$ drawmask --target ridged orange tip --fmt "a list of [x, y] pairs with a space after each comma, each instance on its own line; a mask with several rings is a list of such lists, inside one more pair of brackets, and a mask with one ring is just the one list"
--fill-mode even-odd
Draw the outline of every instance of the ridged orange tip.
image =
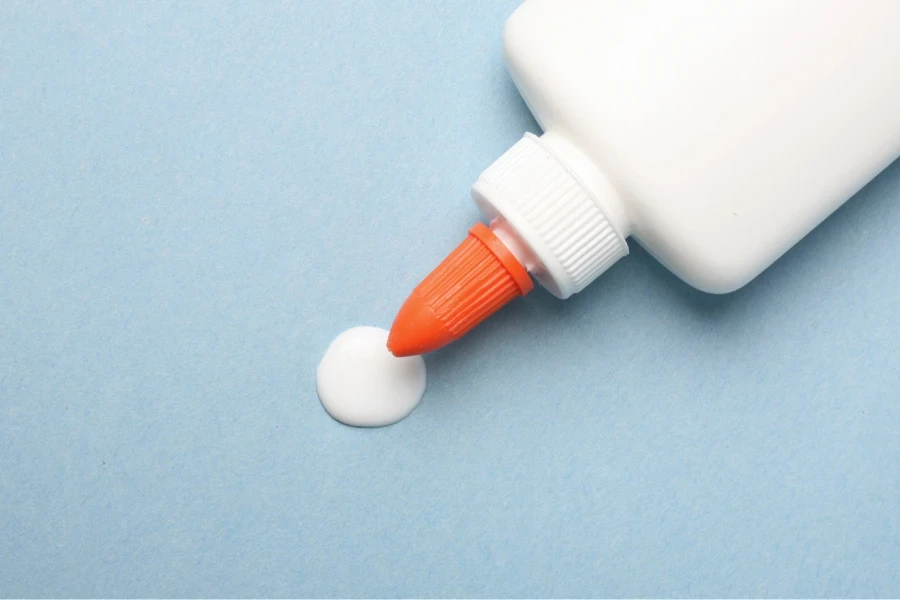
[[389, 349], [396, 357], [422, 354], [436, 350], [458, 339], [515, 297], [526, 294], [533, 289], [533, 283], [526, 270], [497, 236], [485, 224], [479, 223], [470, 228], [468, 237], [455, 249], [417, 286], [401, 308], [393, 323], [387, 343]]

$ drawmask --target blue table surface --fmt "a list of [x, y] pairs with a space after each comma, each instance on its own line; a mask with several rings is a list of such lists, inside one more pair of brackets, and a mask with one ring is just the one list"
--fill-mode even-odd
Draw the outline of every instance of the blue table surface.
[[517, 301], [462, 342], [428, 357], [429, 388], [419, 409], [397, 426], [370, 431], [345, 427], [328, 418], [315, 396], [314, 368], [332, 338], [351, 325], [388, 326], [405, 295], [462, 237], [478, 215], [467, 193], [477, 174], [535, 124], [504, 71], [499, 32], [517, 0], [243, 2], [40, 2], [9, 0], [0, 3], [0, 596], [899, 596], [900, 575], [900, 163], [895, 164], [750, 286], [729, 296], [707, 296], [681, 283], [638, 247], [589, 290], [563, 303], [542, 291]]

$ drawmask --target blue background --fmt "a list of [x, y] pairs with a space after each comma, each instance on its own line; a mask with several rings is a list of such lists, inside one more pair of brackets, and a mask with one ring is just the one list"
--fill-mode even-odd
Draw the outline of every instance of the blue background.
[[378, 595], [583, 595], [900, 596], [900, 163], [893, 166], [748, 288], [726, 297], [707, 296], [686, 286], [637, 248], [585, 293], [563, 303], [541, 291], [516, 302], [463, 341], [428, 358], [429, 387], [421, 407], [399, 425], [377, 430], [348, 429], [328, 418], [315, 396], [314, 368], [332, 338], [351, 325], [389, 325], [405, 295], [463, 236], [478, 214], [466, 195], [480, 171], [535, 125], [504, 71], [498, 34], [517, 1], [312, 1], [295, 3], [43, 2], [0, 2], [0, 594], [9, 596]]

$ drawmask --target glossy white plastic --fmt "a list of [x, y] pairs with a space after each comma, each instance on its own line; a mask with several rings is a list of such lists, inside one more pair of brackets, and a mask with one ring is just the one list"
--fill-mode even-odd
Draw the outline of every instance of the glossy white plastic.
[[526, 0], [509, 19], [504, 34], [505, 55], [511, 76], [546, 134], [527, 137], [485, 172], [473, 188], [473, 195], [486, 216], [511, 231], [535, 258], [534, 275], [561, 298], [581, 290], [628, 251], [624, 239], [631, 236], [686, 282], [704, 291], [727, 293], [749, 282], [900, 155], [900, 0], [728, 0]]

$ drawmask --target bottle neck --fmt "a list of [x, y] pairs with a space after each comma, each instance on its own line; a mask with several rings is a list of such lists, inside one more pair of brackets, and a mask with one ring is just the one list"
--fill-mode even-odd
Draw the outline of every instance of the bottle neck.
[[517, 261], [530, 273], [535, 273], [539, 271], [541, 267], [540, 261], [526, 243], [522, 240], [517, 232], [503, 218], [497, 217], [492, 220], [490, 224], [490, 228], [497, 237], [506, 247]]

